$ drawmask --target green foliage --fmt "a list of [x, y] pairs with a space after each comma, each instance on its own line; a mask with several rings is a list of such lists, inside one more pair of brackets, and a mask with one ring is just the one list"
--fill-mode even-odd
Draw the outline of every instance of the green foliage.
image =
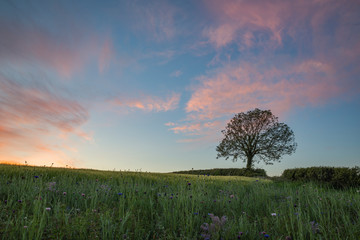
[[359, 189], [349, 189], [341, 191], [308, 183], [304, 185], [291, 182], [273, 182], [267, 179], [230, 176], [163, 174], [65, 169], [0, 165], [0, 239], [8, 240], [17, 239], [180, 239], [240, 239], [264, 239], [267, 233], [270, 239], [285, 239], [286, 235], [294, 239], [357, 239], [360, 234], [360, 196]]
[[343, 188], [360, 186], [360, 168], [358, 167], [351, 168], [339, 167], [311, 167], [307, 168], [303, 168], [287, 169], [283, 171], [282, 177], [289, 180], [296, 181], [312, 181], [320, 183], [328, 184], [333, 187], [338, 188]]
[[237, 176], [256, 177], [267, 177], [266, 173], [264, 169], [256, 169], [236, 168], [229, 168], [225, 169], [223, 168], [219, 169], [214, 169], [197, 170], [179, 171], [173, 173], [184, 174], [202, 175], [223, 176]]
[[217, 154], [217, 158], [224, 157], [227, 161], [230, 157], [234, 163], [239, 159], [247, 163], [246, 168], [250, 170], [253, 167], [254, 163], [262, 161], [266, 164], [272, 165], [275, 160], [279, 162], [281, 157], [286, 154], [290, 155], [295, 152], [297, 146], [293, 132], [286, 124], [278, 122], [278, 118], [274, 116], [270, 110], [261, 110], [256, 108], [254, 110], [243, 113], [236, 114], [230, 121], [222, 132], [224, 136], [224, 138], [216, 148]]

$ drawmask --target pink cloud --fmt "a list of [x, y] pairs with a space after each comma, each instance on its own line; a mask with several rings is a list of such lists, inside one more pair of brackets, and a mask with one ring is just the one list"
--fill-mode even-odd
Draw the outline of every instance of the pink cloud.
[[341, 86], [332, 75], [333, 73], [332, 69], [328, 64], [314, 60], [308, 60], [292, 66], [287, 66], [288, 70], [282, 71], [279, 69], [264, 69], [245, 63], [240, 63], [234, 66], [219, 69], [213, 74], [209, 76], [203, 76], [199, 78], [199, 85], [193, 89], [193, 94], [185, 107], [190, 119], [206, 120], [207, 119], [214, 119], [232, 115], [239, 112], [247, 111], [256, 107], [265, 108], [269, 108], [280, 114], [289, 110], [294, 107], [299, 106], [316, 105], [325, 101], [343, 92], [343, 90]]
[[[64, 35], [60, 36], [41, 26], [32, 22], [32, 27], [19, 21], [9, 21], [0, 17], [0, 49], [0, 62], [10, 64], [13, 66], [38, 66], [53, 70], [62, 77], [68, 79], [72, 77], [74, 73], [80, 72], [92, 61], [98, 59], [99, 71], [103, 72], [108, 66], [114, 54], [111, 38], [107, 37], [99, 36], [91, 32], [79, 31], [74, 28], [69, 27]], [[104, 42], [101, 46], [100, 42]], [[61, 29], [58, 30], [61, 34]], [[102, 40], [104, 37], [105, 41]]]
[[233, 25], [225, 24], [213, 29], [207, 29], [204, 34], [208, 37], [210, 42], [215, 45], [216, 48], [219, 48], [227, 45], [228, 44], [233, 41], [237, 27]]
[[172, 77], [179, 77], [183, 74], [181, 70], [177, 70], [173, 72], [169, 75]]
[[102, 73], [108, 68], [109, 68], [111, 60], [114, 58], [114, 48], [111, 40], [109, 37], [104, 43], [100, 51], [99, 56], [98, 64], [99, 68], [99, 72]]
[[172, 95], [167, 97], [164, 99], [161, 98], [156, 96], [141, 96], [137, 99], [130, 98], [128, 99], [121, 98], [117, 98], [112, 101], [113, 104], [120, 106], [124, 106], [130, 108], [135, 108], [140, 109], [144, 111], [151, 112], [151, 111], [160, 112], [164, 111], [164, 112], [176, 109], [178, 106], [180, 99], [180, 94], [174, 93]]
[[222, 121], [207, 121], [203, 122], [195, 123], [189, 122], [185, 124], [181, 124], [180, 126], [177, 126], [178, 125], [174, 123], [171, 125], [166, 125], [169, 126], [176, 126], [168, 129], [176, 133], [184, 133], [192, 135], [199, 135], [204, 133], [205, 132], [212, 131], [210, 130], [217, 128], [220, 124], [221, 126]]
[[174, 131], [174, 133], [177, 133], [184, 132], [182, 133], [186, 132], [184, 133], [199, 131], [201, 128], [201, 124], [199, 123], [196, 124], [184, 125], [171, 128], [170, 130]]
[[[217, 26], [208, 28], [205, 32], [209, 42], [213, 44], [216, 48], [224, 47], [230, 43], [234, 43], [238, 45], [240, 50], [255, 46], [259, 46], [267, 48], [277, 48], [283, 46], [284, 37], [291, 37], [293, 41], [298, 42], [311, 35], [320, 48], [326, 48], [326, 45], [320, 46], [324, 42], [319, 39], [328, 41], [332, 37], [326, 39], [324, 32], [324, 27], [331, 18], [338, 17], [341, 24], [342, 20], [351, 20], [346, 22], [352, 22], [356, 17], [359, 7], [356, 1], [337, 2], [335, 1], [285, 1], [279, 0], [262, 2], [250, 0], [239, 1], [235, 0], [229, 0], [221, 1], [211, 0], [205, 2], [205, 6], [210, 10], [210, 14], [214, 17]], [[339, 14], [340, 11], [347, 14]], [[342, 29], [342, 26], [337, 29]]]
[[173, 5], [166, 1], [158, 1], [147, 4], [142, 4], [134, 6], [128, 11], [132, 13], [131, 18], [136, 17], [128, 22], [132, 23], [136, 31], [142, 33], [145, 31], [148, 35], [150, 39], [161, 42], [174, 38], [177, 34], [177, 30], [175, 24], [175, 19], [178, 14], [178, 9]]
[[74, 134], [86, 139], [89, 135], [79, 129], [89, 118], [87, 110], [77, 102], [69, 99], [61, 95], [61, 91], [52, 85], [33, 81], [20, 82], [9, 78], [0, 74], [0, 118], [2, 119], [0, 123], [0, 159], [22, 161], [26, 158], [40, 151], [47, 152], [47, 160], [51, 154], [55, 154], [54, 159], [59, 158], [63, 163], [66, 159], [66, 155], [62, 152], [61, 148], [54, 147], [54, 143], [62, 140], [56, 137], [57, 133], [70, 134]]

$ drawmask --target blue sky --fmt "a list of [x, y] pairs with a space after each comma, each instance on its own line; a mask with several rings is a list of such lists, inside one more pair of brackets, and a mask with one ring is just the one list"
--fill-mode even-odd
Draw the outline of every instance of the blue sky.
[[39, 165], [69, 166], [82, 168], [136, 170], [159, 172], [193, 169], [245, 167], [245, 163], [216, 159], [215, 149], [222, 137], [221, 131], [235, 114], [256, 108], [269, 109], [294, 131], [298, 149], [293, 155], [283, 157], [281, 162], [268, 167], [261, 163], [255, 166], [263, 168], [271, 175], [280, 175], [285, 168], [316, 166], [354, 166], [360, 163], [360, 151], [358, 145], [360, 109], [360, 67], [360, 5], [355, 1], [208, 1], [4, 1], [0, 3], [0, 151], [0, 162]]

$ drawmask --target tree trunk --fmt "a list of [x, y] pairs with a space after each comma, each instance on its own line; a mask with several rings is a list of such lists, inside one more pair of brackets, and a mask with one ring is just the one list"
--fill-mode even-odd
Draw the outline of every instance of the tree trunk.
[[247, 170], [251, 170], [253, 163], [253, 156], [248, 156], [247, 159], [248, 157], [247, 162], [246, 170], [247, 168]]

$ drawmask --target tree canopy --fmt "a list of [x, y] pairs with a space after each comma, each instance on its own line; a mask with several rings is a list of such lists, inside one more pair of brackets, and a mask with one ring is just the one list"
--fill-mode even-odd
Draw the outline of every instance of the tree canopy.
[[274, 160], [279, 162], [282, 155], [288, 154], [290, 155], [295, 152], [297, 146], [293, 132], [286, 124], [278, 122], [278, 118], [272, 114], [271, 110], [261, 110], [257, 108], [254, 110], [249, 111], [246, 113], [238, 113], [233, 117], [222, 132], [224, 136], [224, 138], [216, 148], [217, 154], [217, 158], [224, 157], [227, 159], [232, 158], [233, 163], [239, 159], [247, 162], [246, 168], [250, 170], [253, 166], [255, 162], [263, 161], [267, 164], [273, 164]]

